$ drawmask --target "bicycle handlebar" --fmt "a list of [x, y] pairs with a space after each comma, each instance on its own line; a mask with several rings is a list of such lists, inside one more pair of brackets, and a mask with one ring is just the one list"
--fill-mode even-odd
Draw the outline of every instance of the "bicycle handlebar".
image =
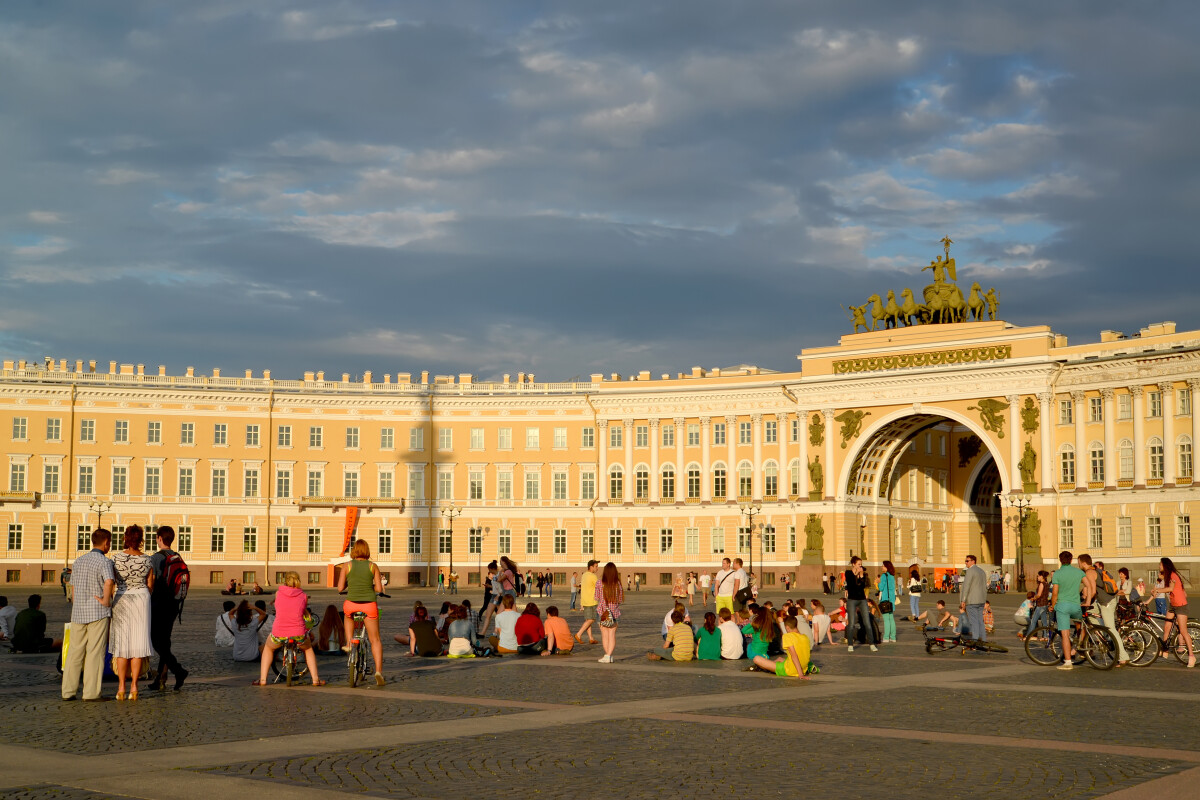
[[[391, 595], [381, 592], [376, 592], [377, 597], [381, 597], [390, 599]], [[339, 595], [346, 595], [348, 592], [348, 590], [344, 591], [338, 592]]]

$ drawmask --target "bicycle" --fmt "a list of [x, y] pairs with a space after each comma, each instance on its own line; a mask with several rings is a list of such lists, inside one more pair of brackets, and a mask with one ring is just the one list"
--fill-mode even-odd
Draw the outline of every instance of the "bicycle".
[[286, 686], [292, 686], [294, 682], [304, 677], [308, 672], [307, 662], [300, 647], [310, 636], [312, 631], [317, 627], [318, 623], [310, 608], [306, 609], [305, 616], [306, 630], [305, 634], [287, 638], [281, 647], [277, 649], [271, 664], [271, 669], [274, 676], [273, 683], [278, 683], [280, 679], [286, 680]]
[[[1085, 659], [1094, 669], [1111, 670], [1117, 663], [1117, 644], [1110, 631], [1098, 622], [1099, 618], [1088, 613], [1093, 607], [1089, 606], [1084, 609], [1083, 619], [1072, 623], [1078, 630], [1072, 643], [1073, 654], [1072, 664], [1081, 664]], [[1055, 626], [1048, 623], [1039, 625], [1025, 637], [1025, 651], [1030, 660], [1042, 666], [1052, 666], [1063, 662], [1062, 636]]]
[[[369, 638], [366, 632], [366, 613], [361, 611], [352, 612], [351, 618], [354, 626], [352, 635], [348, 644], [349, 650], [347, 665], [349, 687], [354, 688], [365, 678], [369, 671], [373, 671], [373, 658]], [[377, 597], [388, 598], [387, 594], [377, 592]]]
[[[1165, 624], [1171, 618], [1151, 612], [1139, 605], [1133, 608], [1131, 617], [1120, 626], [1119, 631], [1128, 651], [1130, 639], [1135, 640], [1143, 647], [1136, 660], [1130, 652], [1131, 665], [1141, 667], [1152, 664], [1167, 651], [1172, 652], [1180, 663], [1187, 663], [1188, 655], [1186, 644], [1179, 635], [1179, 626], [1172, 621], [1172, 629], [1170, 635], [1164, 638]], [[1195, 648], [1200, 641], [1200, 621], [1189, 621], [1186, 626]]]
[[970, 650], [982, 652], [1003, 653], [1009, 652], [1006, 647], [992, 642], [969, 638], [957, 633], [941, 634], [941, 627], [926, 627], [923, 631], [926, 652], [931, 654], [961, 648], [963, 656]]

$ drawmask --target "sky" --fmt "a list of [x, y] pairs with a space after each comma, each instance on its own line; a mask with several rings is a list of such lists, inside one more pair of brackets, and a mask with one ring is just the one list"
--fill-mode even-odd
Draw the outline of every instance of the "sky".
[[835, 344], [851, 327], [842, 306], [931, 281], [921, 270], [952, 236], [960, 284], [997, 288], [1002, 319], [1017, 325], [1047, 324], [1078, 342], [1164, 320], [1200, 329], [1194, 237], [1200, 213], [1200, 5], [1187, 2], [796, 2], [620, 2], [190, 0], [186, 3], [5, 1], [0, 24], [0, 357], [166, 365], [170, 373], [271, 369], [276, 378], [299, 378], [304, 371], [498, 375], [533, 371], [539, 380], [566, 380], [595, 373], [667, 373], [745, 363], [791, 372], [801, 348]]

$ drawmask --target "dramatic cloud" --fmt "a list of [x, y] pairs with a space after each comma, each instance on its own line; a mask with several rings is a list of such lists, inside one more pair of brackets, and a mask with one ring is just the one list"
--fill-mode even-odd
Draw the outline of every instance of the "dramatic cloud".
[[838, 306], [927, 281], [918, 272], [952, 235], [961, 274], [1000, 289], [1002, 316], [1017, 324], [1047, 324], [1078, 338], [1164, 319], [1200, 328], [1195, 299], [1190, 232], [1200, 209], [1200, 107], [1194, 37], [1200, 11], [1183, 2], [1134, 7], [1090, 1], [922, 3], [559, 2], [554, 4], [459, 0], [436, 3], [199, 0], [171, 7], [134, 0], [65, 14], [43, 3], [10, 2], [0, 23], [0, 159], [6, 190], [0, 198], [0, 353], [6, 358], [56, 357], [273, 371], [474, 373], [484, 378], [525, 370], [546, 379], [747, 363], [792, 370], [799, 348], [831, 343], [849, 328]]

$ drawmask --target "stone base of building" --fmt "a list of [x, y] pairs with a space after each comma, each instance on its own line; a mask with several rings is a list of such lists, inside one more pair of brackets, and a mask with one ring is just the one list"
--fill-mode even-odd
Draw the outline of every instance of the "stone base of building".
[[[826, 571], [826, 566], [822, 563], [815, 564], [802, 562], [796, 569], [796, 583], [797, 587], [805, 589], [820, 589], [823, 575]], [[805, 561], [807, 561], [807, 551]]]

